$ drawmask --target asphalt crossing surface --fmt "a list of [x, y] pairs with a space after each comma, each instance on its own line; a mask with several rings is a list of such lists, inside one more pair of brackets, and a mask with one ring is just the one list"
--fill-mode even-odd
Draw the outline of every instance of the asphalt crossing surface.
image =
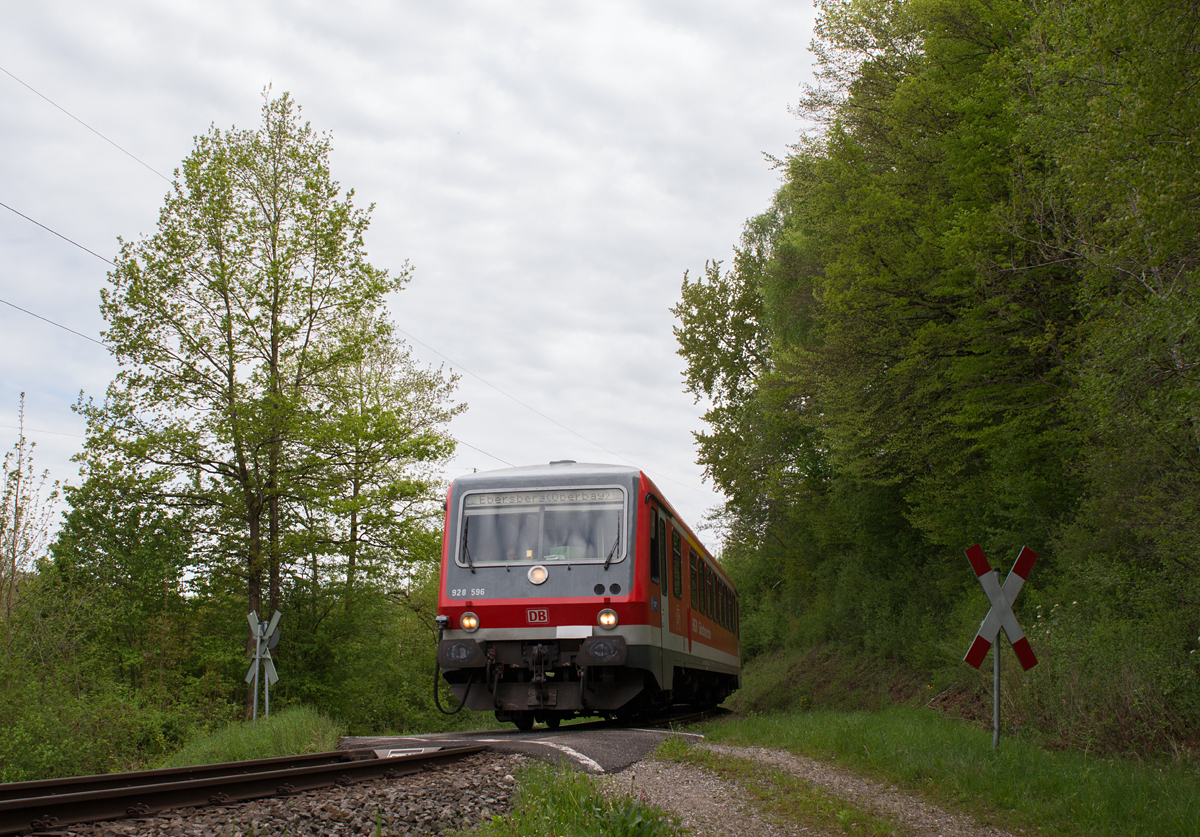
[[700, 734], [673, 732], [667, 730], [617, 727], [593, 723], [583, 723], [576, 725], [565, 725], [554, 731], [544, 728], [523, 732], [508, 728], [472, 732], [438, 733], [408, 736], [374, 737], [347, 737], [338, 744], [340, 749], [363, 748], [382, 750], [413, 750], [441, 746], [461, 746], [474, 743], [485, 744], [498, 752], [519, 753], [552, 763], [565, 763], [579, 770], [594, 774], [618, 772], [643, 759], [668, 735], [684, 735], [694, 738], [702, 738]]

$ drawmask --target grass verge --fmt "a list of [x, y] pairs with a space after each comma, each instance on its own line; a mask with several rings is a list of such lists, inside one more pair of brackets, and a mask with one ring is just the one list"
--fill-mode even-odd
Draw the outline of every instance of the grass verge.
[[823, 791], [800, 779], [749, 759], [743, 759], [699, 749], [681, 737], [671, 736], [656, 751], [658, 758], [701, 767], [719, 775], [723, 780], [737, 782], [752, 798], [760, 812], [783, 825], [825, 832], [840, 829], [848, 834], [866, 837], [907, 837], [910, 833], [897, 822], [871, 813]]
[[605, 796], [593, 779], [568, 767], [533, 764], [522, 770], [519, 779], [519, 792], [512, 812], [500, 816], [472, 831], [461, 833], [479, 837], [677, 837], [682, 833], [677, 820], [641, 799], [631, 796], [611, 798]]
[[207, 764], [329, 751], [335, 749], [343, 730], [339, 725], [309, 707], [295, 706], [276, 712], [269, 718], [261, 719], [256, 723], [238, 721], [202, 737], [191, 740], [185, 746], [158, 765], [162, 768]]
[[880, 712], [817, 712], [781, 715], [754, 715], [711, 723], [705, 729], [709, 741], [739, 745], [775, 747], [835, 762], [921, 792], [944, 805], [969, 810], [981, 820], [1010, 828], [1040, 829], [1058, 835], [1171, 835], [1200, 837], [1200, 778], [1195, 765], [1177, 762], [1148, 764], [1093, 757], [1077, 751], [1047, 750], [1015, 737], [1003, 740], [998, 751], [991, 751], [991, 731], [942, 717], [931, 710], [897, 707]]

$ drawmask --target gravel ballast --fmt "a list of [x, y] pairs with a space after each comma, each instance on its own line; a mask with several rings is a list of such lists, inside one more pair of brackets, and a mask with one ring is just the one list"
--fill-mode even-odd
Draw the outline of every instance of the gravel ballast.
[[248, 837], [286, 834], [292, 837], [340, 837], [344, 835], [375, 835], [377, 824], [382, 835], [439, 835], [474, 826], [511, 809], [518, 768], [527, 761], [525, 756], [484, 752], [447, 765], [429, 767], [417, 774], [335, 787], [284, 797], [269, 798], [231, 805], [173, 810], [154, 817], [121, 820], [60, 829], [55, 833], [83, 837], [106, 837], [134, 835], [152, 837]]

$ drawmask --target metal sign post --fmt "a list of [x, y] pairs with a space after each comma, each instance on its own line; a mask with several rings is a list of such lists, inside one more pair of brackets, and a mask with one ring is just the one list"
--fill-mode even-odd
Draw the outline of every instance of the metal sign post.
[[[1038, 556], [1033, 551], [1023, 546], [1003, 585], [1000, 581], [1000, 571], [992, 569], [980, 545], [976, 544], [964, 551], [977, 578], [989, 600], [991, 607], [964, 659], [969, 664], [978, 669], [1003, 628], [1024, 670], [1030, 670], [1038, 661], [1011, 608]], [[1000, 650], [998, 646], [994, 651], [994, 721], [993, 750], [998, 747], [1000, 732], [1000, 703], [1001, 673]]]
[[[993, 742], [992, 747], [994, 751], [998, 747], [1001, 729], [1001, 661], [1000, 649], [996, 647], [993, 653], [994, 671]], [[997, 586], [999, 586], [1000, 570], [993, 570], [996, 580]]]
[[247, 615], [252, 633], [256, 636], [256, 650], [245, 678], [247, 684], [253, 683], [253, 700], [252, 721], [256, 722], [258, 707], [258, 688], [260, 661], [265, 675], [264, 691], [265, 703], [265, 713], [268, 718], [270, 713], [269, 694], [270, 686], [275, 684], [279, 678], [269, 651], [277, 646], [280, 634], [279, 623], [281, 614], [278, 610], [274, 612], [269, 622], [260, 622], [256, 611], [252, 611]]

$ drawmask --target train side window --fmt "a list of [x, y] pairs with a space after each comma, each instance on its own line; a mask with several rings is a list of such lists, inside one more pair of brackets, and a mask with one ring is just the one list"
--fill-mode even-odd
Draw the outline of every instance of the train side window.
[[649, 566], [651, 583], [658, 584], [659, 580], [659, 537], [660, 523], [657, 509], [652, 509], [650, 522], [651, 528]]
[[710, 619], [713, 619], [715, 614], [715, 597], [714, 593], [715, 581], [715, 574], [711, 569], [706, 567], [707, 585], [707, 595], [708, 605], [707, 614]]
[[689, 559], [690, 575], [689, 573], [691, 606], [698, 609], [698, 591], [697, 568], [697, 553], [689, 548]]
[[682, 599], [682, 540], [677, 529], [672, 536], [672, 584], [673, 594], [676, 599]]

